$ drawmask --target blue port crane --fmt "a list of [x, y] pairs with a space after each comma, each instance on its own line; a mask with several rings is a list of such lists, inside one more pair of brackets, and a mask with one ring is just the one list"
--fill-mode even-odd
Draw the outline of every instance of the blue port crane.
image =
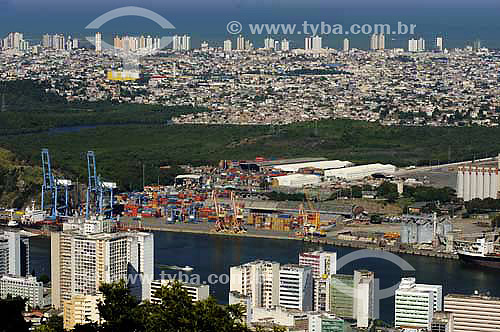
[[[101, 215], [108, 212], [112, 218], [113, 206], [113, 193], [117, 183], [111, 182], [103, 182], [97, 172], [96, 159], [94, 151], [88, 151], [87, 154], [88, 182], [86, 197], [86, 208], [85, 215], [87, 219], [92, 214], [97, 214]], [[105, 198], [107, 198], [111, 210], [105, 210]]]
[[[59, 179], [53, 175], [49, 151], [46, 147], [41, 152], [43, 179], [41, 201], [41, 206], [42, 210], [49, 210], [49, 219], [55, 219], [59, 216], [68, 216], [70, 212], [69, 197], [70, 188], [72, 184], [71, 180]], [[63, 192], [63, 197], [59, 196], [60, 192]]]

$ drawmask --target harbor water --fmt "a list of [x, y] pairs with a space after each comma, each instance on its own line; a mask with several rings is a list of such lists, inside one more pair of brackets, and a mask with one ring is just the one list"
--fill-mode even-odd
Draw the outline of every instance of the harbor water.
[[[217, 275], [220, 282], [210, 285], [210, 293], [221, 303], [227, 303], [229, 290], [228, 278], [221, 275], [229, 275], [230, 267], [259, 259], [276, 261], [280, 263], [298, 263], [299, 252], [320, 249], [318, 245], [299, 241], [256, 238], [252, 238], [168, 232], [155, 232], [155, 273], [158, 277], [161, 272], [160, 265], [192, 266], [194, 270], [189, 273], [178, 271], [164, 271], [170, 276], [188, 275], [190, 280], [196, 280], [198, 275], [201, 282], [207, 282], [210, 275]], [[337, 273], [352, 274], [355, 269], [367, 269], [375, 273], [375, 278], [379, 279], [381, 290], [399, 283], [401, 277], [412, 276], [416, 277], [418, 283], [439, 284], [443, 285], [443, 294], [451, 293], [470, 294], [476, 290], [500, 297], [500, 285], [498, 281], [500, 270], [492, 270], [466, 265], [460, 261], [417, 256], [401, 255], [416, 271], [412, 272], [402, 271], [398, 266], [387, 260], [376, 258], [365, 258], [354, 261], [341, 268]], [[37, 237], [31, 240], [31, 270], [35, 270], [37, 275], [44, 274], [50, 275], [50, 238]], [[394, 310], [394, 297], [380, 301], [380, 318], [388, 322], [393, 322]], [[336, 247], [325, 245], [321, 249], [337, 252], [338, 258], [355, 251], [356, 249]]]

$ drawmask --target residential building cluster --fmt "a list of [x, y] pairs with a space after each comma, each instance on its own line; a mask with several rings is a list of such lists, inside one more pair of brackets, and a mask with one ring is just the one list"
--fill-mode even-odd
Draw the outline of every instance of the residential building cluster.
[[333, 331], [342, 331], [352, 323], [348, 323], [354, 319], [357, 327], [364, 328], [369, 327], [369, 323], [375, 316], [375, 281], [373, 272], [361, 270], [355, 271], [353, 275], [336, 275], [336, 256], [335, 252], [316, 251], [299, 254], [299, 264], [281, 264], [276, 262], [258, 260], [230, 268], [230, 291], [229, 302], [242, 304], [245, 308], [247, 322], [253, 325], [259, 325], [272, 322], [276, 324], [295, 328], [299, 327], [305, 316], [310, 327], [317, 331], [322, 331], [317, 325], [339, 325]]
[[139, 51], [149, 50], [150, 51], [159, 50], [161, 47], [161, 38], [157, 37], [153, 37], [149, 35], [147, 36], [142, 35], [138, 37], [132, 36], [115, 36], [113, 40], [113, 44], [115, 49], [132, 52]]
[[[190, 36], [174, 36], [173, 50], [161, 50], [168, 57], [146, 56], [140, 59], [141, 79], [124, 82], [106, 74], [112, 70], [119, 71], [124, 65], [120, 57], [103, 49], [102, 35], [97, 33], [95, 39], [95, 49], [73, 49], [69, 54], [60, 52], [59, 48], [69, 43], [62, 35], [45, 36], [44, 44], [50, 46], [33, 52], [21, 50], [22, 34], [12, 33], [2, 43], [19, 50], [3, 49], [0, 64], [0, 79], [5, 80], [27, 79], [46, 82], [52, 86], [51, 91], [64, 97], [69, 101], [94, 101], [105, 100], [169, 106], [189, 106], [207, 110], [175, 117], [173, 123], [220, 124], [256, 124], [279, 125], [296, 122], [335, 118], [346, 118], [380, 123], [384, 125], [407, 125], [454, 126], [469, 125], [498, 126], [499, 97], [496, 92], [499, 80], [497, 51], [479, 48], [418, 52], [425, 49], [424, 41], [416, 40], [410, 52], [399, 49], [388, 49], [383, 40], [385, 35], [374, 35], [372, 44], [383, 51], [372, 52], [350, 48], [348, 39], [344, 41], [344, 50], [329, 49], [324, 47], [320, 36], [307, 36], [305, 42], [306, 49], [290, 49], [289, 40], [276, 41], [273, 37], [267, 37], [263, 49], [255, 49], [250, 41], [241, 35], [236, 38], [236, 51], [233, 52], [233, 40], [225, 40], [223, 48], [211, 47], [205, 41], [203, 49], [192, 49]], [[115, 46], [132, 49], [158, 46], [158, 39], [143, 37], [116, 37]], [[443, 48], [443, 38], [436, 40], [437, 49]]]
[[49, 49], [60, 50], [66, 50], [70, 51], [74, 49], [79, 49], [79, 40], [70, 36], [66, 37], [62, 34], [56, 34], [52, 35], [48, 34], [44, 34], [42, 38], [42, 47]]
[[4, 231], [0, 236], [0, 298], [5, 298], [9, 296], [16, 297], [21, 297], [26, 300], [26, 306], [33, 309], [37, 308], [41, 308], [50, 303], [48, 298], [44, 296], [44, 292], [43, 283], [37, 281], [36, 277], [30, 275], [30, 243], [28, 234], [18, 231]]

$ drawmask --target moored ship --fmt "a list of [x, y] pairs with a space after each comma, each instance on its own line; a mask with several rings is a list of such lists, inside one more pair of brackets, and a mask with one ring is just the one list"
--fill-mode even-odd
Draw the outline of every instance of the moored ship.
[[478, 238], [475, 242], [465, 241], [456, 241], [455, 246], [458, 255], [461, 260], [467, 263], [491, 268], [500, 269], [500, 244], [493, 241], [489, 241], [484, 238]]

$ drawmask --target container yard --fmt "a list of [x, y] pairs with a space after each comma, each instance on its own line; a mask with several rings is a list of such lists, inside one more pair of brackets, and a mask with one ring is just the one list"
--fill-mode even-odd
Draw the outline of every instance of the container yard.
[[[414, 204], [409, 207], [406, 215], [397, 207], [377, 198], [377, 191], [373, 189], [386, 182], [393, 183], [401, 195], [405, 185], [418, 186], [423, 182], [394, 178], [397, 169], [393, 166], [380, 164], [356, 165], [348, 161], [330, 160], [323, 158], [307, 158], [272, 160], [258, 157], [253, 160], [223, 160], [216, 166], [183, 166], [184, 174], [177, 175], [172, 185], [145, 185], [140, 191], [120, 192], [118, 184], [101, 178], [97, 164], [97, 157], [93, 151], [87, 151], [88, 182], [75, 187], [75, 182], [57, 177], [52, 169], [49, 151], [45, 148], [42, 152], [42, 166], [44, 178], [40, 208], [34, 203], [23, 211], [5, 210], [0, 212], [0, 216], [9, 226], [31, 228], [38, 232], [64, 228], [64, 224], [78, 224], [78, 220], [91, 220], [95, 227], [122, 230], [139, 230], [144, 229], [218, 234], [225, 235], [275, 237], [311, 241], [320, 239], [357, 247], [382, 248], [405, 252], [420, 250], [427, 255], [429, 251], [445, 255], [453, 252], [452, 240], [467, 232], [467, 223], [456, 227], [456, 221], [449, 218], [446, 214], [438, 217], [425, 214], [425, 204]], [[352, 199], [352, 186], [363, 187], [362, 198]], [[370, 217], [375, 214], [382, 220], [375, 223]], [[472, 233], [479, 233], [482, 226], [478, 226]]]

